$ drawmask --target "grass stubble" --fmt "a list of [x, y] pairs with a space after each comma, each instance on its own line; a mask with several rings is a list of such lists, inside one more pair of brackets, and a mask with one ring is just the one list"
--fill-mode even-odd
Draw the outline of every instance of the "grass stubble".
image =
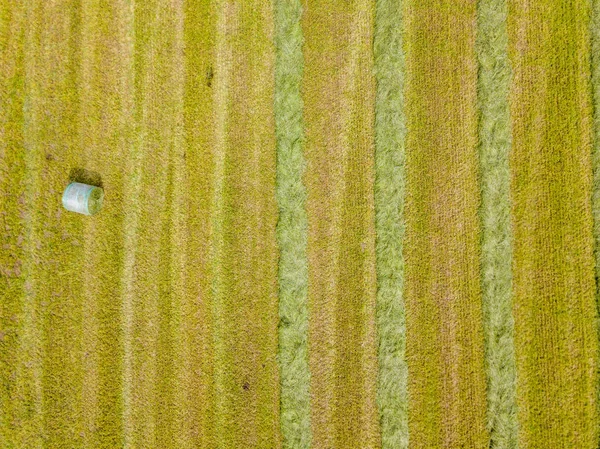
[[509, 54], [513, 68], [513, 80], [510, 96], [513, 143], [510, 164], [514, 255], [513, 259], [514, 293], [515, 345], [517, 373], [517, 396], [519, 423], [519, 445], [523, 447], [545, 447], [550, 440], [557, 447], [596, 448], [598, 441], [598, 346], [596, 292], [593, 246], [592, 189], [592, 102], [590, 80], [590, 4], [585, 1], [562, 2], [549, 0], [533, 4], [519, 0], [510, 0], [508, 20]]
[[374, 171], [374, 118], [375, 86], [373, 73], [372, 35], [375, 5], [357, 1], [344, 5], [329, 1], [305, 1], [302, 28], [304, 39], [304, 77], [302, 83], [306, 137], [305, 153], [307, 164], [304, 180], [307, 188], [308, 240], [309, 362], [311, 377], [311, 408], [312, 444], [314, 448], [359, 446], [366, 449], [381, 446], [376, 401], [377, 357], [375, 327], [376, 279], [375, 262]]
[[409, 428], [411, 447], [488, 447], [489, 439], [486, 428], [486, 391], [479, 263], [480, 252], [478, 163], [476, 98], [477, 70], [475, 51], [475, 2], [459, 0], [426, 2], [407, 1], [404, 5], [403, 17], [405, 21], [403, 41], [406, 57], [405, 105], [407, 130], [406, 139], [406, 225], [404, 245], [405, 262], [406, 354], [408, 369]]

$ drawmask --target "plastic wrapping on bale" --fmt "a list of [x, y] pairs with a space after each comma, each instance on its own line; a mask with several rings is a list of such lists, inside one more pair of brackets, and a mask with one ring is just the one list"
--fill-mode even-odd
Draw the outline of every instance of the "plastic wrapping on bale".
[[65, 209], [74, 212], [86, 215], [94, 215], [101, 209], [103, 201], [104, 195], [103, 189], [99, 187], [76, 182], [71, 182], [66, 188], [63, 194], [62, 202]]

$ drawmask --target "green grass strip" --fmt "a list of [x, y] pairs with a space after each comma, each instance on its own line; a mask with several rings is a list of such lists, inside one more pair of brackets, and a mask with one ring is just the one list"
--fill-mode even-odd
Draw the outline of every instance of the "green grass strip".
[[408, 448], [407, 364], [405, 358], [405, 314], [402, 292], [404, 280], [404, 261], [402, 251], [402, 241], [404, 233], [403, 211], [404, 197], [404, 139], [406, 131], [403, 108], [404, 56], [402, 50], [402, 8], [399, 2], [391, 0], [377, 0], [376, 7], [374, 45], [375, 68], [377, 81], [375, 135], [376, 140], [375, 165], [376, 248], [377, 272], [377, 318], [379, 342], [378, 351], [379, 366], [377, 399], [380, 417], [383, 449]]
[[285, 448], [295, 449], [309, 448], [311, 444], [309, 387], [310, 381], [307, 347], [308, 319], [307, 296], [308, 273], [306, 248], [307, 238], [306, 190], [302, 178], [305, 170], [303, 120], [302, 114], [303, 104], [300, 90], [303, 70], [301, 15], [303, 9], [299, 0], [277, 0], [275, 4], [275, 34], [276, 50], [275, 73], [275, 101], [274, 105], [277, 146], [277, 198], [279, 209], [279, 220], [277, 226], [277, 239], [279, 247], [279, 361], [281, 377], [281, 430]]
[[481, 0], [478, 4], [477, 20], [478, 24], [477, 51], [479, 61], [478, 94], [480, 116], [479, 127], [480, 144], [481, 204], [482, 235], [481, 276], [486, 353], [488, 415], [487, 420], [492, 446], [499, 449], [517, 448], [518, 424], [516, 402], [516, 370], [514, 354], [512, 303], [512, 238], [510, 224], [510, 187], [509, 154], [511, 146], [511, 136], [508, 97], [511, 74], [507, 51], [508, 40], [506, 26], [507, 9], [506, 0]]

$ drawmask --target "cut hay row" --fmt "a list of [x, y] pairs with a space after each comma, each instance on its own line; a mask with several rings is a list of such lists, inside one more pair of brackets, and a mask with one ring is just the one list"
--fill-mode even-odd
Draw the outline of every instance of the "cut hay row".
[[[121, 444], [124, 438], [122, 381], [123, 363], [123, 333], [121, 323], [122, 304], [121, 299], [124, 261], [123, 242], [125, 212], [122, 199], [127, 195], [124, 189], [127, 174], [122, 170], [130, 156], [133, 134], [133, 122], [129, 120], [133, 113], [133, 87], [130, 76], [133, 55], [124, 34], [132, 22], [131, 12], [124, 2], [115, 2], [109, 6], [102, 7], [91, 4], [82, 4], [79, 17], [80, 26], [74, 29], [74, 44], [81, 54], [77, 69], [80, 82], [77, 149], [83, 153], [82, 166], [101, 175], [102, 185], [108, 193], [106, 207], [94, 220], [85, 220], [71, 214], [70, 219], [84, 223], [84, 256], [81, 263], [79, 277], [83, 279], [83, 289], [80, 298], [83, 316], [81, 326], [83, 359], [82, 364], [84, 370], [82, 394], [83, 447], [97, 447], [106, 448]], [[99, 65], [103, 67], [103, 71], [95, 70]]]
[[409, 429], [411, 448], [458, 447], [482, 448], [488, 446], [488, 435], [485, 427], [486, 393], [479, 265], [479, 225], [478, 208], [480, 200], [478, 178], [476, 97], [477, 67], [475, 56], [475, 2], [459, 0], [430, 2], [408, 1], [404, 4], [404, 40], [406, 55], [406, 174], [405, 293], [406, 309], [409, 412]]
[[592, 188], [592, 113], [590, 79], [589, 25], [590, 5], [587, 1], [565, 2], [550, 0], [533, 4], [519, 0], [510, 0], [509, 5], [509, 53], [514, 73], [510, 97], [513, 143], [511, 158], [511, 213], [514, 231], [514, 254], [513, 258], [515, 337], [520, 447], [542, 447], [550, 442], [557, 447], [596, 448], [598, 443], [598, 343], [593, 251]]
[[375, 88], [373, 75], [372, 37], [374, 5], [357, 1], [343, 4], [332, 1], [307, 1], [302, 20], [305, 65], [302, 87], [306, 136], [305, 154], [307, 161], [305, 180], [307, 191], [309, 286], [309, 353], [311, 380], [311, 413], [313, 448], [350, 447], [374, 448], [380, 446], [378, 415], [375, 403], [377, 370], [375, 326], [375, 228], [373, 196], [374, 170], [374, 102]]
[[510, 84], [510, 68], [507, 49], [508, 37], [506, 28], [507, 2], [503, 0], [482, 0], [478, 2], [477, 19], [477, 52], [479, 67], [478, 85], [479, 125], [479, 146], [481, 197], [480, 215], [481, 219], [481, 279], [486, 352], [487, 394], [487, 425], [492, 446], [498, 449], [513, 449], [517, 447], [518, 427], [516, 403], [516, 373], [514, 349], [514, 324], [512, 312], [512, 241], [510, 217], [510, 178], [509, 159], [511, 138], [508, 96]]
[[306, 164], [304, 156], [304, 129], [301, 90], [303, 67], [301, 16], [302, 12], [301, 0], [277, 0], [275, 4], [275, 41], [276, 47], [274, 112], [276, 123], [277, 149], [277, 198], [279, 209], [279, 219], [277, 227], [277, 237], [279, 249], [279, 265], [278, 270], [279, 290], [278, 294], [280, 322], [279, 331], [279, 360], [281, 376], [281, 431], [285, 449], [308, 449], [311, 445], [310, 408], [310, 376], [308, 364], [308, 291], [306, 189], [302, 181]]
[[155, 1], [136, 3], [132, 23], [136, 43], [133, 53], [135, 113], [137, 138], [135, 152], [132, 156], [139, 161], [141, 174], [138, 187], [132, 184], [139, 206], [137, 220], [137, 234], [132, 274], [131, 333], [126, 339], [131, 341], [127, 379], [132, 383], [122, 387], [127, 391], [129, 408], [126, 412], [129, 422], [124, 423], [128, 433], [125, 442], [128, 447], [145, 447], [157, 445], [165, 428], [161, 415], [163, 410], [169, 410], [171, 404], [170, 389], [163, 383], [163, 379], [169, 379], [169, 367], [164, 364], [163, 351], [169, 349], [164, 320], [169, 318], [168, 298], [168, 261], [165, 257], [164, 250], [166, 227], [170, 224], [169, 207], [167, 197], [170, 148], [173, 144], [170, 134], [173, 126], [169, 102], [177, 100], [170, 78], [175, 67], [176, 49], [171, 48], [170, 41], [175, 33], [175, 27], [169, 22], [174, 12], [167, 6]]
[[377, 83], [375, 134], [376, 138], [375, 167], [375, 193], [377, 257], [377, 319], [379, 343], [378, 348], [378, 401], [383, 449], [406, 449], [409, 443], [408, 424], [407, 368], [405, 354], [405, 336], [406, 330], [403, 292], [404, 282], [404, 264], [402, 245], [404, 235], [405, 155], [404, 141], [406, 132], [404, 110], [404, 55], [402, 49], [402, 4], [394, 0], [377, 0], [376, 5], [374, 46], [375, 68]]

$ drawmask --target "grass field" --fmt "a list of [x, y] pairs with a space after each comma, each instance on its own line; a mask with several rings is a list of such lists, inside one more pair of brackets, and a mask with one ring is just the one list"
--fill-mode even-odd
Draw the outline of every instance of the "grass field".
[[[600, 448], [599, 320], [600, 226], [600, 0], [428, 0], [207, 0], [0, 0], [0, 449], [43, 448], [237, 448], [330, 449], [477, 448]], [[90, 218], [63, 210], [60, 196], [70, 180], [103, 186], [106, 201], [100, 213]]]

